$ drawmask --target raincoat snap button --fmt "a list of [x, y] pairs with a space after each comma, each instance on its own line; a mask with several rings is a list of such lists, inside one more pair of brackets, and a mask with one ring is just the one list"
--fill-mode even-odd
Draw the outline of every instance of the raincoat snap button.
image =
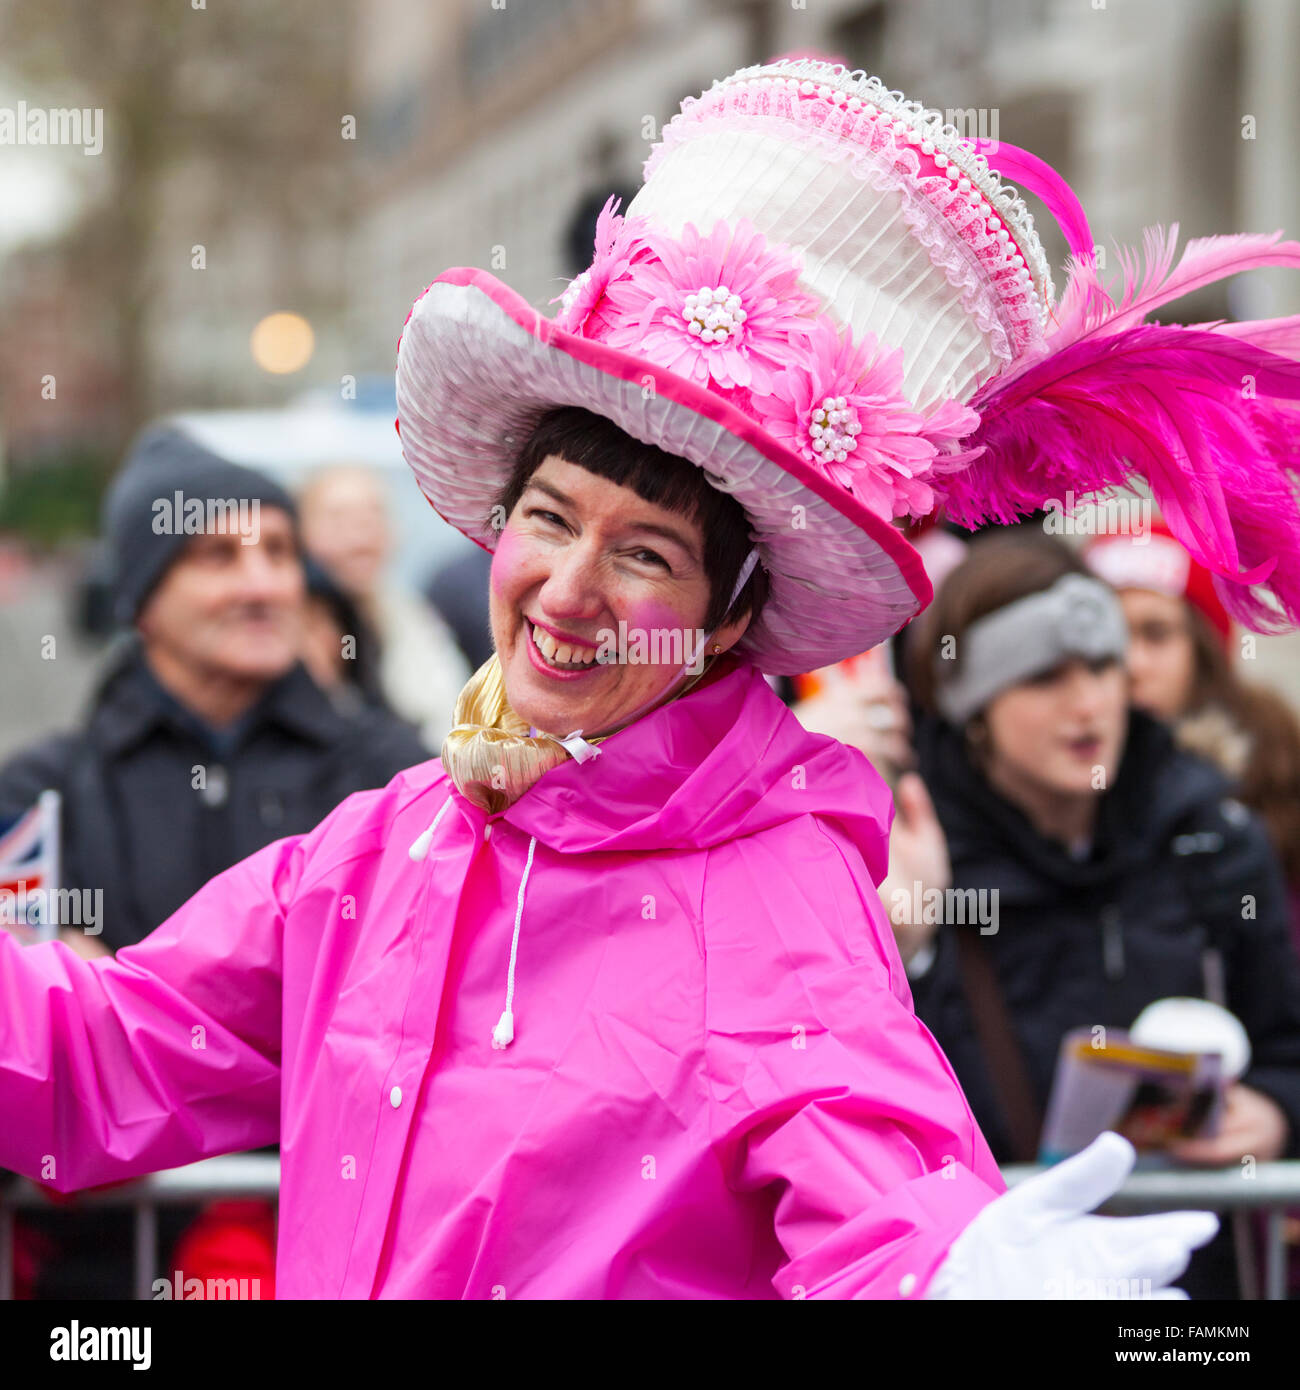
[[910, 1273], [903, 1276], [899, 1284], [898, 1289], [900, 1296], [907, 1297], [911, 1295], [917, 1284], [917, 1275]]
[[393, 1108], [397, 1108], [401, 1105], [402, 1093], [400, 1086], [394, 1086], [390, 1093], [390, 1102]]

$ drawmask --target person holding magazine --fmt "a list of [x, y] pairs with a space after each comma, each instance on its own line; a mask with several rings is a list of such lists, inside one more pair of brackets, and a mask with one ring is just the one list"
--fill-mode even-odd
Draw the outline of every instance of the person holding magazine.
[[[1213, 1135], [1183, 1135], [1159, 1144], [1176, 1162], [1217, 1166], [1300, 1156], [1300, 969], [1290, 937], [1285, 884], [1265, 826], [1238, 801], [1222, 771], [1179, 746], [1163, 724], [1129, 704], [1128, 634], [1118, 597], [1064, 543], [1025, 527], [977, 540], [924, 615], [909, 652], [911, 688], [922, 711], [915, 730], [917, 760], [951, 864], [946, 881], [925, 885], [988, 901], [993, 911], [932, 927], [908, 965], [917, 1008], [951, 1062], [995, 1155], [1002, 1162], [1037, 1158], [1063, 1038], [1077, 1028], [1122, 1037], [1148, 1007], [1163, 999], [1202, 998], [1223, 1005], [1242, 1022], [1250, 1047], [1250, 1068], [1227, 1086], [1223, 1116]], [[1188, 1284], [1206, 1295], [1236, 1296], [1231, 1249], [1219, 1246], [1192, 1264]]]

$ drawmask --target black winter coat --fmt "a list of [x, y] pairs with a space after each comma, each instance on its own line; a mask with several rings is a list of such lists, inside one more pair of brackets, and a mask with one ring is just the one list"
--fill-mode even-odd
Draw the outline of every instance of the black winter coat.
[[12, 758], [0, 771], [0, 826], [27, 811], [47, 787], [62, 793], [62, 887], [102, 891], [102, 943], [114, 950], [138, 942], [218, 873], [281, 837], [308, 831], [350, 793], [385, 785], [397, 772], [430, 757], [411, 727], [372, 705], [341, 713], [299, 664], [268, 689], [225, 747], [214, 746], [199, 723], [164, 693], [149, 674], [137, 644], [131, 641], [110, 662], [83, 729], [50, 738]]
[[[1254, 1057], [1241, 1082], [1275, 1099], [1291, 1121], [1287, 1157], [1300, 1157], [1300, 972], [1291, 938], [1282, 876], [1262, 823], [1230, 797], [1229, 785], [1213, 766], [1177, 748], [1162, 724], [1133, 711], [1121, 765], [1112, 788], [1102, 795], [1092, 853], [1082, 862], [1036, 832], [1021, 812], [993, 791], [967, 759], [961, 735], [944, 723], [925, 721], [917, 728], [920, 770], [946, 832], [956, 888], [997, 889], [997, 931], [981, 939], [997, 978], [1041, 1113], [1045, 1108], [1062, 1036], [1079, 1026], [1130, 1027], [1143, 1007], [1164, 996], [1206, 996], [1205, 955], [1213, 947], [1222, 959], [1227, 1006], [1244, 1022]], [[948, 1056], [997, 1160], [1011, 1160], [1011, 1144], [958, 974], [953, 932], [980, 930], [977, 925], [940, 927], [933, 966], [912, 984], [917, 1011]]]

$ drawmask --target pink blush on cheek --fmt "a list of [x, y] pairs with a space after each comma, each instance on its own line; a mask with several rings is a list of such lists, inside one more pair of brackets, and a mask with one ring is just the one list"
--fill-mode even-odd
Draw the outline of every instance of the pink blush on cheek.
[[673, 607], [655, 600], [645, 600], [628, 606], [626, 618], [629, 631], [636, 630], [647, 632], [655, 630], [666, 631], [678, 630], [684, 627], [683, 615]]
[[501, 533], [494, 553], [490, 570], [490, 586], [493, 594], [499, 597], [507, 586], [518, 561], [518, 544], [514, 533], [507, 526]]

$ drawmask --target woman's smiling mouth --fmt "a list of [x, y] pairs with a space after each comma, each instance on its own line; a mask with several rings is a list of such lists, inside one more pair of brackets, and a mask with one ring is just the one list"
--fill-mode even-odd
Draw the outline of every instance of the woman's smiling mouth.
[[596, 660], [598, 648], [581, 646], [570, 643], [563, 643], [525, 617], [524, 622], [530, 659], [535, 668], [553, 678], [568, 679], [580, 678], [602, 669], [602, 664]]

